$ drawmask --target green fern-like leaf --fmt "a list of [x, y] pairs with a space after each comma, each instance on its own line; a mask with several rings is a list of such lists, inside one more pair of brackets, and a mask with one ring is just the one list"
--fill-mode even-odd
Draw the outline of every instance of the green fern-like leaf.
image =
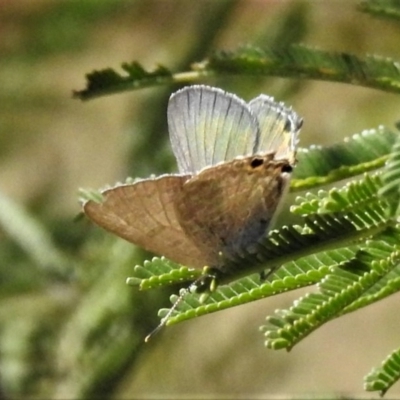
[[155, 257], [150, 261], [145, 261], [144, 266], [137, 265], [134, 269], [134, 276], [127, 279], [127, 284], [135, 286], [139, 286], [140, 290], [152, 289], [161, 286], [173, 284], [182, 282], [193, 281], [201, 275], [201, 271], [187, 268], [179, 265], [163, 257], [159, 258]]
[[297, 205], [291, 206], [291, 211], [295, 214], [304, 216], [316, 213], [321, 214], [326, 213], [351, 211], [360, 206], [365, 207], [368, 203], [373, 211], [381, 205], [382, 199], [378, 194], [382, 187], [382, 181], [379, 175], [370, 175], [366, 174], [362, 180], [349, 182], [346, 186], [340, 189], [333, 188], [328, 192], [320, 190], [318, 194], [308, 193], [304, 196], [300, 196], [296, 198]]
[[85, 89], [74, 92], [74, 97], [84, 100], [95, 97], [131, 90], [143, 88], [149, 86], [153, 86], [172, 82], [172, 74], [165, 66], [160, 66], [153, 71], [147, 71], [137, 62], [123, 63], [121, 67], [125, 74], [122, 74], [110, 68], [98, 71], [94, 71], [86, 75], [87, 81], [87, 85]]
[[394, 19], [392, 20], [400, 21], [400, 5], [398, 1], [394, 0], [369, 0], [367, 1], [362, 1], [359, 6], [360, 10], [368, 13], [374, 16], [389, 18]]
[[380, 391], [382, 396], [386, 393], [389, 388], [400, 379], [400, 349], [396, 349], [387, 357], [379, 368], [375, 368], [366, 376], [364, 380], [365, 382], [364, 386], [367, 391]]
[[210, 76], [224, 76], [228, 74], [288, 77], [299, 77], [354, 84], [366, 87], [374, 88], [396, 93], [400, 93], [400, 70], [397, 63], [393, 60], [376, 56], [359, 57], [348, 53], [332, 53], [293, 44], [282, 49], [271, 48], [243, 47], [231, 52], [221, 51], [215, 52], [208, 58], [191, 66], [190, 70], [173, 73], [165, 67], [161, 66], [154, 71], [146, 71], [137, 61], [121, 64], [125, 74], [120, 73], [110, 68], [99, 71], [95, 71], [87, 75], [87, 85], [85, 89], [74, 92], [74, 97], [86, 100], [96, 97], [164, 84], [195, 82]]
[[331, 53], [299, 45], [293, 45], [282, 50], [265, 49], [248, 46], [231, 52], [221, 51], [215, 53], [205, 62], [197, 67], [204, 72], [211, 72], [215, 75], [222, 74], [233, 74], [290, 77], [296, 77], [301, 76], [305, 78], [347, 83], [398, 93], [400, 92], [400, 70], [395, 60], [373, 56], [360, 57], [346, 53]]
[[[343, 314], [369, 304], [365, 297], [369, 297], [368, 293], [371, 289], [383, 276], [396, 269], [400, 259], [400, 252], [391, 250], [390, 254], [382, 254], [379, 258], [369, 253], [368, 246], [358, 252], [354, 258], [334, 269], [332, 274], [327, 275], [319, 284], [320, 292], [309, 294], [298, 300], [289, 310], [277, 311], [277, 316], [267, 318], [268, 324], [260, 328], [265, 332], [267, 348], [291, 348], [298, 342], [326, 322]], [[357, 307], [353, 305], [357, 300]]]
[[399, 138], [393, 147], [392, 153], [389, 158], [384, 172], [382, 178], [384, 185], [379, 193], [381, 197], [388, 199], [390, 205], [388, 209], [389, 216], [394, 216], [400, 214], [400, 139]]
[[[225, 309], [289, 291], [312, 285], [320, 281], [329, 271], [330, 266], [336, 265], [354, 256], [355, 250], [351, 248], [344, 248], [346, 249], [334, 250], [312, 255], [287, 263], [272, 276], [271, 281], [261, 281], [259, 274], [254, 274], [233, 282], [228, 285], [219, 286], [217, 291], [210, 294], [204, 302], [197, 294], [190, 294], [186, 295], [173, 314], [167, 323], [168, 325], [177, 323], [198, 316]], [[163, 309], [159, 313], [160, 317], [164, 317], [169, 311], [168, 309]], [[174, 304], [178, 296], [172, 296], [170, 301]]]
[[297, 155], [298, 163], [294, 171], [294, 176], [291, 182], [291, 190], [296, 191], [303, 190], [335, 182], [383, 167], [388, 158], [391, 153], [393, 144], [398, 140], [399, 134], [382, 127], [377, 129], [365, 131], [346, 139], [342, 142], [326, 147], [318, 147], [314, 146], [308, 149], [301, 149]]
[[367, 241], [364, 247], [373, 258], [372, 267], [379, 274], [380, 278], [357, 300], [343, 310], [343, 314], [351, 312], [387, 297], [399, 291], [400, 287], [400, 266], [398, 262], [398, 255], [400, 251], [400, 230], [398, 226], [390, 227], [370, 240]]

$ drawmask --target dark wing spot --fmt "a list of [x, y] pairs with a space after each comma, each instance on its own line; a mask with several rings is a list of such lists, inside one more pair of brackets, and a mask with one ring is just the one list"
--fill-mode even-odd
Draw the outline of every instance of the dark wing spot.
[[252, 168], [256, 168], [262, 165], [263, 165], [264, 161], [262, 158], [255, 158], [251, 161], [250, 165]]
[[281, 169], [281, 172], [284, 173], [291, 173], [293, 171], [293, 167], [289, 164], [285, 164], [287, 165], [283, 165]]

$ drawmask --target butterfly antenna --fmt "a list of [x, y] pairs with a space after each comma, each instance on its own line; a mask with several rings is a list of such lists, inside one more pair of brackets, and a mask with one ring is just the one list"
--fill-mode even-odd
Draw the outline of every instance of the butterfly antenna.
[[172, 306], [164, 318], [162, 318], [160, 324], [149, 334], [145, 337], [144, 341], [147, 343], [151, 338], [153, 336], [157, 333], [164, 327], [171, 316], [183, 299], [196, 285], [204, 279], [204, 278], [205, 277], [201, 276], [193, 282], [186, 288], [182, 290], [178, 298]]

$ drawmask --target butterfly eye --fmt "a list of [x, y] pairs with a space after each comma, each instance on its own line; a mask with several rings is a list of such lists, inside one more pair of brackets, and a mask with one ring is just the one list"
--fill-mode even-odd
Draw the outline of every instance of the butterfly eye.
[[291, 173], [293, 171], [293, 167], [289, 164], [285, 164], [287, 165], [283, 165], [281, 169], [281, 172], [284, 173]]
[[250, 165], [252, 168], [256, 168], [262, 165], [263, 165], [264, 161], [262, 158], [255, 158], [251, 161]]

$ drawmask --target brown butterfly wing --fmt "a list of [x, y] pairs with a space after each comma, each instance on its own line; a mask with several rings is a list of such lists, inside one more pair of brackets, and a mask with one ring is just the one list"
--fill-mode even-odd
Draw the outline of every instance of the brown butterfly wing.
[[94, 222], [108, 231], [115, 233], [116, 235], [159, 255], [162, 255], [178, 263], [191, 267], [203, 268], [208, 261], [200, 249], [194, 244], [192, 240], [181, 227], [174, 206], [176, 196], [181, 192], [184, 184], [191, 176], [162, 176], [156, 179], [149, 179], [130, 184], [117, 186], [102, 192], [104, 198], [102, 202], [87, 201], [83, 206], [84, 213]]
[[[248, 157], [239, 159], [206, 169], [185, 183], [179, 195], [180, 199], [176, 204], [181, 225], [186, 232], [201, 249], [213, 259], [222, 259], [218, 255], [221, 251], [225, 256], [233, 258], [256, 243], [268, 230], [289, 182], [289, 175], [286, 171], [290, 171], [291, 167], [288, 160], [275, 161], [272, 153], [268, 155]], [[211, 266], [223, 268], [223, 264]]]

